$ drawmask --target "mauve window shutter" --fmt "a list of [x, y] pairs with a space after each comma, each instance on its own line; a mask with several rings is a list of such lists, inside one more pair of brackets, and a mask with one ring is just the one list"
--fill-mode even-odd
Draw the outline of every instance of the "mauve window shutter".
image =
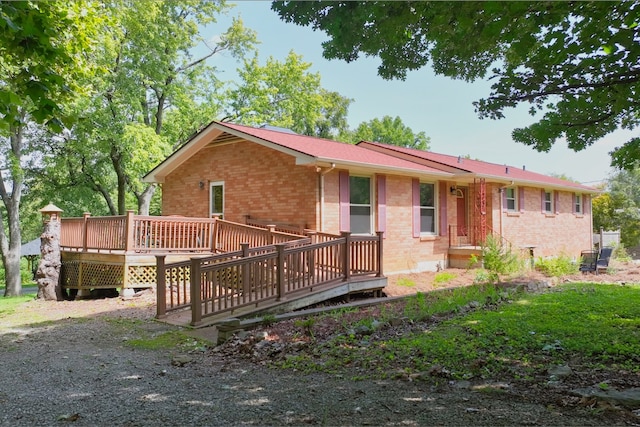
[[501, 188], [502, 196], [502, 200], [503, 212], [507, 212], [508, 211], [507, 200], [507, 188]]
[[559, 192], [555, 190], [553, 195], [554, 197], [554, 206], [555, 214], [559, 214], [560, 212], [559, 196]]
[[340, 231], [350, 231], [350, 202], [349, 179], [349, 175], [348, 171], [339, 171], [339, 221]]
[[447, 183], [442, 180], [439, 184], [439, 221], [440, 225], [439, 236], [446, 236], [448, 233], [447, 203]]
[[572, 213], [576, 214], [576, 194], [574, 193], [572, 193]]
[[544, 213], [546, 212], [545, 205], [545, 190], [543, 189], [541, 189], [541, 212]]
[[591, 199], [590, 195], [586, 195], [586, 193], [583, 197], [583, 203], [584, 205], [583, 210], [585, 215], [589, 215], [590, 214], [591, 206]]
[[377, 183], [377, 192], [378, 214], [378, 227], [377, 231], [383, 232], [383, 238], [386, 234], [386, 175], [376, 175]]
[[524, 213], [525, 209], [524, 202], [525, 201], [524, 188], [522, 187], [518, 187], [518, 197], [519, 199], [518, 203], [519, 207], [519, 211], [522, 213]]
[[413, 230], [413, 237], [420, 237], [420, 184], [418, 179], [414, 178], [412, 181], [412, 208]]

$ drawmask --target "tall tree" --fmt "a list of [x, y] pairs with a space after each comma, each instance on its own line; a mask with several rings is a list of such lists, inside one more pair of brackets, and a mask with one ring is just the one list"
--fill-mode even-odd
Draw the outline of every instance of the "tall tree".
[[27, 144], [25, 134], [31, 122], [41, 123], [58, 132], [72, 120], [63, 113], [64, 107], [81, 89], [75, 82], [92, 71], [85, 61], [86, 56], [93, 48], [92, 37], [96, 32], [99, 20], [96, 14], [97, 3], [81, 0], [70, 2], [66, 1], [50, 2], [26, 1], [16, 2], [0, 1], [0, 150], [2, 154], [0, 162], [0, 195], [4, 209], [0, 209], [0, 252], [5, 272], [5, 296], [15, 296], [21, 293], [20, 266], [21, 233], [20, 226], [20, 207], [24, 183], [24, 152]]
[[629, 171], [626, 170], [615, 173], [607, 180], [607, 188], [608, 192], [599, 197], [606, 197], [607, 194], [609, 200], [605, 199], [596, 203], [597, 208], [594, 214], [594, 225], [599, 225], [595, 220], [600, 218], [600, 207], [603, 212], [602, 226], [611, 229], [619, 229], [621, 232], [621, 242], [626, 248], [640, 244], [640, 169], [637, 168]]
[[285, 61], [281, 62], [270, 57], [264, 66], [260, 65], [257, 57], [244, 61], [244, 67], [239, 70], [240, 81], [228, 94], [227, 119], [247, 125], [261, 125], [266, 124], [290, 129], [301, 134], [330, 138], [347, 129], [346, 115], [351, 100], [343, 97], [337, 93], [328, 91], [321, 87], [321, 78], [319, 73], [309, 73], [310, 64], [302, 61], [302, 57], [291, 51]]
[[[73, 129], [69, 138], [61, 144], [56, 144], [61, 156], [54, 159], [57, 166], [63, 162], [68, 168], [68, 181], [73, 180], [101, 195], [111, 214], [122, 214], [135, 206], [141, 215], [148, 214], [156, 185], [140, 182], [140, 177], [175, 148], [176, 141], [164, 136], [167, 118], [181, 119], [181, 124], [192, 127], [186, 132], [179, 130], [179, 126], [169, 124], [172, 136], [192, 132], [203, 124], [203, 114], [194, 113], [207, 101], [213, 102], [210, 93], [215, 91], [218, 85], [215, 68], [207, 63], [210, 57], [225, 51], [240, 58], [254, 47], [255, 33], [245, 28], [240, 20], [234, 19], [231, 26], [219, 34], [214, 42], [204, 42], [200, 33], [201, 29], [216, 22], [216, 17], [230, 9], [224, 1], [204, 2], [197, 0], [142, 0], [138, 1], [116, 0], [107, 4], [105, 11], [111, 24], [105, 31], [108, 36], [100, 51], [91, 59], [107, 71], [102, 75], [87, 81], [87, 85], [92, 88], [92, 95], [76, 105], [76, 111], [83, 117]], [[170, 113], [185, 106], [193, 113], [189, 121], [184, 114]], [[203, 41], [206, 48], [199, 56], [194, 56], [195, 47]], [[209, 114], [217, 108], [210, 104], [201, 108]]]
[[[527, 102], [532, 115], [542, 114], [538, 121], [527, 127], [513, 130], [513, 138], [540, 151], [549, 151], [556, 141], [565, 137], [569, 147], [576, 151], [582, 150], [618, 128], [635, 129], [640, 123], [637, 99], [640, 83], [640, 29], [638, 18], [640, 6], [637, 2], [467, 2], [359, 1], [347, 2], [317, 1], [313, 2], [279, 1], [271, 5], [284, 21], [310, 26], [327, 33], [331, 39], [323, 43], [324, 57], [354, 61], [362, 54], [381, 58], [379, 76], [405, 79], [407, 71], [419, 69], [431, 61], [434, 71], [438, 74], [468, 81], [487, 78], [494, 82], [489, 96], [474, 103], [480, 118], [503, 119], [506, 109]], [[612, 152], [612, 165], [631, 170], [640, 158], [640, 138], [634, 137]]]
[[375, 118], [367, 122], [363, 122], [353, 131], [349, 137], [349, 141], [355, 143], [363, 140], [368, 141], [380, 142], [403, 147], [425, 150], [429, 148], [429, 139], [423, 131], [414, 134], [412, 129], [405, 125], [399, 117], [384, 116], [382, 119]]

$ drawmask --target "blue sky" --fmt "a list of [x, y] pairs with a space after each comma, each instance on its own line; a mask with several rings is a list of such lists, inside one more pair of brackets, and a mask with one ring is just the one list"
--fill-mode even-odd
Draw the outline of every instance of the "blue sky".
[[[351, 63], [323, 59], [321, 43], [329, 38], [323, 33], [281, 21], [275, 12], [271, 11], [269, 1], [239, 1], [229, 16], [241, 16], [245, 26], [256, 31], [260, 43], [258, 47], [260, 64], [264, 64], [270, 56], [283, 62], [291, 50], [313, 65], [309, 71], [320, 73], [323, 88], [353, 99], [348, 115], [349, 124], [352, 129], [362, 122], [387, 115], [398, 117], [416, 133], [422, 131], [431, 138], [430, 149], [436, 152], [453, 155], [468, 155], [472, 158], [499, 164], [506, 164], [545, 174], [562, 174], [588, 185], [593, 185], [611, 175], [609, 152], [630, 138], [631, 132], [621, 131], [610, 135], [585, 150], [577, 153], [568, 149], [563, 141], [558, 141], [549, 153], [540, 153], [511, 139], [511, 132], [514, 128], [525, 126], [536, 120], [527, 113], [528, 105], [505, 111], [506, 118], [498, 121], [477, 118], [472, 102], [489, 94], [490, 84], [484, 81], [468, 83], [434, 75], [429, 65], [419, 70], [410, 73], [405, 81], [385, 81], [377, 75], [378, 58], [363, 58]], [[233, 79], [238, 64], [223, 55], [211, 62], [225, 72], [221, 79]], [[230, 19], [219, 19], [218, 24], [208, 27], [202, 34], [205, 39], [211, 39], [229, 23]]]

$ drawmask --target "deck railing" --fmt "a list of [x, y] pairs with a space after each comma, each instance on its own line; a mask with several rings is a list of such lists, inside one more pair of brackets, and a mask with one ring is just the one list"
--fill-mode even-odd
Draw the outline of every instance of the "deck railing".
[[[355, 276], [382, 276], [382, 233], [372, 236], [351, 236], [348, 232], [343, 235], [323, 242], [313, 243], [309, 239], [253, 248], [247, 243], [243, 242], [241, 251], [225, 254], [228, 258], [214, 257], [192, 258], [188, 267], [186, 262], [181, 263], [165, 264], [163, 255], [157, 257], [158, 310], [157, 317], [165, 317], [167, 312], [187, 307], [191, 308], [191, 325], [200, 325], [206, 318], [223, 313], [231, 313], [243, 307], [260, 305], [283, 300], [293, 293], [311, 292], [320, 288], [344, 282]], [[187, 293], [187, 276], [189, 288]]]
[[253, 227], [213, 218], [199, 218], [176, 216], [146, 216], [134, 215], [131, 210], [127, 215], [119, 216], [93, 217], [86, 213], [82, 218], [61, 218], [61, 247], [62, 251], [86, 252], [90, 251], [101, 252], [154, 253], [162, 252], [201, 253], [232, 252], [240, 249], [240, 243], [247, 242], [253, 247], [264, 246], [301, 239], [301, 235], [279, 232], [274, 229]]

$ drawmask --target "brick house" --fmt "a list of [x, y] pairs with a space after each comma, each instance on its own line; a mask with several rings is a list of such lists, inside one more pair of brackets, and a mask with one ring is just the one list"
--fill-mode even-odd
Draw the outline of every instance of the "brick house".
[[297, 134], [281, 129], [257, 128], [213, 121], [144, 177], [144, 181], [159, 183], [162, 188], [162, 214], [201, 217], [219, 215], [230, 221], [243, 222], [248, 218], [292, 225], [329, 233], [348, 231], [355, 233], [384, 232], [384, 269], [386, 273], [429, 270], [450, 266], [464, 267], [473, 251], [488, 234], [498, 235], [526, 253], [534, 251], [536, 257], [563, 254], [578, 257], [581, 251], [592, 247], [591, 197], [598, 191], [583, 185], [509, 166], [366, 141], [353, 145]]

